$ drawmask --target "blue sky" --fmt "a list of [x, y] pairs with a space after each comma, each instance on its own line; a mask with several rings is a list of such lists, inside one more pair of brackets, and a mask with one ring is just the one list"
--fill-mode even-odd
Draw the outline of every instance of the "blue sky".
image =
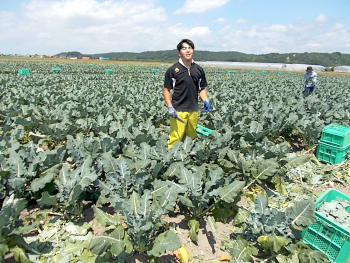
[[65, 51], [77, 51], [87, 54], [128, 51], [135, 52], [175, 49], [177, 43], [183, 38], [189, 38], [194, 41], [197, 50], [224, 51], [236, 51], [255, 54], [301, 52], [335, 52], [350, 53], [350, 0], [289, 1], [279, 0], [152, 0], [0, 0], [0, 53], [39, 54], [53, 55]]

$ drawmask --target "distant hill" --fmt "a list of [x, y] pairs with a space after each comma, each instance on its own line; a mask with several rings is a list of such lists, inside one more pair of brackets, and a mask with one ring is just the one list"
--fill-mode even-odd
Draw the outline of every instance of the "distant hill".
[[[350, 54], [344, 54], [339, 52], [327, 53], [315, 53], [317, 52], [309, 53], [307, 52], [303, 53], [286, 53], [282, 54], [278, 53], [272, 53], [259, 55], [249, 54], [233, 51], [221, 51], [217, 52], [211, 51], [204, 51], [196, 50], [195, 52], [194, 59], [200, 61], [219, 61], [242, 62], [254, 62], [277, 63], [305, 64], [320, 65], [327, 67], [332, 67], [344, 65], [350, 65]], [[77, 51], [59, 53], [58, 55], [72, 56], [80, 58], [84, 56], [88, 56], [96, 58], [103, 57], [118, 60], [123, 60], [135, 61], [139, 60], [148, 61], [155, 61], [174, 62], [178, 60], [177, 50], [165, 50], [163, 51], [149, 51], [137, 53], [131, 52], [116, 52], [96, 54], [83, 54]]]

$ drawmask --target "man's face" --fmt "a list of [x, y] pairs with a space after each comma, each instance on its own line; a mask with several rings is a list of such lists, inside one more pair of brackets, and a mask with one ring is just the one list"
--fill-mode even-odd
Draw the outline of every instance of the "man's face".
[[182, 46], [181, 50], [178, 53], [180, 56], [182, 60], [191, 60], [193, 55], [194, 51], [191, 46], [186, 43], [183, 43]]
[[312, 73], [312, 70], [307, 70], [307, 73], [310, 74]]

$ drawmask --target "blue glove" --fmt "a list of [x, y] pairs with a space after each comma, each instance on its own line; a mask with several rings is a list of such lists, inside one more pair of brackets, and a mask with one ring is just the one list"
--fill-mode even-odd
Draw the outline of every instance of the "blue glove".
[[207, 112], [210, 110], [210, 106], [209, 101], [207, 98], [205, 101], [204, 99], [204, 110], [202, 111]]
[[171, 117], [176, 118], [178, 115], [176, 111], [173, 106], [169, 106], [171, 107], [168, 107], [168, 112]]

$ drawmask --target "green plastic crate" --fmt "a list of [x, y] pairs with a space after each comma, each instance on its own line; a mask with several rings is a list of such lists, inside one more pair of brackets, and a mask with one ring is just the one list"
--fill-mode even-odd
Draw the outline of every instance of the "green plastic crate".
[[54, 72], [60, 72], [62, 70], [59, 68], [52, 68], [51, 71]]
[[339, 147], [345, 147], [349, 145], [350, 145], [350, 127], [340, 125], [332, 123], [333, 124], [328, 125], [324, 127], [322, 132], [321, 139], [323, 142], [327, 142], [329, 144]]
[[29, 75], [30, 74], [30, 70], [28, 69], [19, 69], [19, 71], [18, 71], [20, 75]]
[[329, 144], [322, 141], [319, 141], [317, 148], [316, 154], [316, 158], [320, 161], [326, 163], [334, 165], [335, 164], [339, 164], [345, 161], [350, 154], [350, 144], [346, 147], [337, 147]]
[[234, 70], [231, 70], [227, 71], [227, 74], [233, 73], [237, 72]]
[[159, 69], [152, 69], [152, 72], [159, 72]]
[[324, 202], [330, 202], [334, 200], [346, 200], [350, 201], [350, 197], [341, 192], [334, 189], [329, 189], [321, 195], [317, 200], [315, 204], [315, 215], [318, 221], [306, 227], [302, 232], [303, 241], [314, 249], [318, 250], [326, 254], [329, 260], [334, 263], [345, 263], [350, 262], [350, 231], [349, 231], [318, 213], [317, 210]]
[[112, 75], [114, 73], [113, 70], [105, 70], [105, 74], [108, 75]]
[[199, 125], [198, 124], [196, 129], [197, 135], [202, 136], [209, 136], [212, 132], [213, 131], [209, 129]]

